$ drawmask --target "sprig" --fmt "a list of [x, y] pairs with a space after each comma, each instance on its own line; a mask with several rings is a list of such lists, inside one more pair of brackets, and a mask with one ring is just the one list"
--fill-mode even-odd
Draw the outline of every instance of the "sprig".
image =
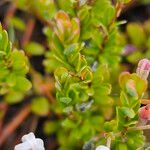
[[10, 103], [13, 103], [21, 100], [23, 96], [24, 93], [28, 91], [31, 87], [31, 85], [30, 81], [26, 78], [26, 74], [28, 73], [29, 69], [28, 60], [23, 51], [21, 49], [20, 51], [14, 48], [12, 48], [12, 46], [11, 42], [10, 42], [6, 31], [2, 29], [2, 26], [0, 25], [0, 67], [0, 94], [2, 95], [6, 94], [5, 96], [5, 100]]

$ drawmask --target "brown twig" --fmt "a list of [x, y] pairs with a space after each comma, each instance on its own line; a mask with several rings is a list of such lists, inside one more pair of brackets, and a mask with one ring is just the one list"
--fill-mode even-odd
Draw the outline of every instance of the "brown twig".
[[146, 104], [144, 105], [150, 104], [150, 100], [148, 99], [141, 99], [140, 102], [141, 100], [141, 104]]
[[6, 127], [5, 127], [0, 135], [0, 146], [2, 146], [2, 145], [5, 141], [14, 131], [15, 129], [16, 131], [16, 129], [26, 118], [29, 114], [30, 112], [30, 106], [28, 105], [26, 105], [13, 119], [11, 122], [6, 125]]
[[5, 110], [6, 109], [8, 105], [4, 102], [1, 102], [0, 105], [0, 110]]
[[1, 109], [4, 113], [2, 117], [0, 119], [0, 134], [1, 134], [3, 122], [3, 119], [8, 108], [8, 106], [5, 102], [1, 102], [0, 105], [0, 111]]
[[49, 90], [45, 90], [45, 93], [44, 93], [47, 98], [48, 98], [51, 103], [54, 103], [55, 101], [54, 97], [53, 96], [50, 92]]
[[39, 117], [37, 116], [33, 116], [32, 121], [30, 125], [30, 131], [35, 132], [38, 124]]
[[149, 130], [150, 129], [150, 125], [146, 125], [144, 126], [131, 127], [127, 129], [129, 130]]
[[22, 47], [24, 47], [29, 41], [33, 32], [33, 31], [35, 24], [35, 20], [32, 18], [31, 17], [27, 23], [26, 31], [25, 32], [21, 42]]
[[117, 18], [119, 17], [124, 6], [123, 3], [119, 2], [117, 4], [116, 2], [115, 11], [116, 9], [115, 14], [112, 20], [109, 25], [109, 29], [113, 23], [114, 24]]
[[8, 9], [6, 15], [5, 14], [4, 25], [5, 30], [8, 26], [12, 17], [14, 16], [16, 10], [16, 6], [13, 2]]
[[12, 2], [12, 0], [2, 0], [4, 1], [0, 1], [0, 6], [4, 5], [6, 3]]
[[88, 0], [88, 5], [93, 5], [94, 1], [95, 0]]
[[137, 0], [131, 0], [131, 2], [126, 5], [123, 9], [122, 12], [124, 12], [128, 11], [128, 10], [133, 8], [134, 6], [135, 8], [138, 3]]

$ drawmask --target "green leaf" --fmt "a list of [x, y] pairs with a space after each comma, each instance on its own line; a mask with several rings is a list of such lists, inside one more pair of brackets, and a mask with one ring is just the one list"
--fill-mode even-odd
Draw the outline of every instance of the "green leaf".
[[125, 118], [126, 116], [130, 118], [134, 118], [135, 114], [135, 111], [134, 113], [133, 109], [126, 107], [123, 107], [119, 108], [120, 113], [124, 115]]
[[44, 127], [43, 130], [44, 128], [44, 133], [48, 135], [49, 135], [57, 131], [58, 127], [58, 122], [51, 121], [47, 121], [44, 123]]
[[49, 103], [47, 99], [43, 97], [36, 97], [38, 98], [34, 98], [31, 103], [31, 108], [32, 112], [36, 114], [36, 115], [43, 116], [47, 115], [49, 111], [50, 105], [49, 107]]
[[135, 81], [136, 85], [135, 84], [136, 88], [137, 91], [139, 96], [141, 97], [142, 95], [146, 90], [148, 85], [146, 80], [143, 79], [138, 76], [138, 75], [134, 73], [132, 75], [132, 79]]
[[93, 77], [93, 75], [91, 69], [89, 67], [85, 67], [81, 72], [80, 74], [82, 81], [83, 79], [85, 83], [88, 83], [92, 81]]
[[22, 101], [24, 96], [23, 93], [16, 91], [10, 91], [4, 98], [5, 101], [9, 104], [15, 104]]
[[77, 52], [78, 52], [78, 44], [72, 44], [68, 46], [64, 51], [64, 53], [66, 56], [73, 55]]
[[98, 47], [100, 47], [103, 41], [103, 34], [98, 30], [96, 30], [92, 32], [92, 40], [94, 41], [92, 41], [94, 44], [95, 45]]
[[24, 8], [24, 6], [26, 6], [27, 1], [25, 0], [15, 0], [16, 5], [20, 8]]
[[141, 52], [142, 51], [138, 50], [133, 53], [131, 53], [128, 57], [127, 55], [127, 60], [131, 63], [136, 64], [137, 62], [137, 60], [139, 60], [143, 57]]
[[106, 132], [110, 132], [115, 131], [117, 126], [115, 125], [117, 125], [116, 120], [113, 120], [109, 122], [105, 122], [104, 125], [104, 129]]
[[4, 29], [2, 32], [2, 38], [0, 40], [0, 51], [4, 51], [5, 53], [8, 43], [8, 35], [6, 31]]
[[72, 8], [73, 4], [73, 1], [71, 0], [66, 0], [68, 1], [64, 0], [60, 0], [59, 2], [58, 0], [58, 3], [61, 9], [67, 12], [72, 15], [74, 15], [75, 12], [74, 11], [73, 6]]
[[2, 80], [6, 77], [9, 76], [10, 73], [8, 69], [4, 68], [0, 68], [0, 80]]
[[86, 5], [82, 7], [81, 7], [78, 12], [78, 16], [80, 20], [84, 25], [84, 26], [88, 23], [90, 16], [90, 12], [89, 14], [90, 8], [90, 7]]
[[62, 126], [66, 128], [74, 128], [76, 125], [73, 121], [67, 118], [68, 119], [66, 119], [62, 122]]
[[126, 84], [126, 90], [129, 95], [136, 98], [137, 100], [138, 98], [138, 94], [136, 88], [136, 84], [134, 80], [130, 79], [129, 79]]
[[71, 20], [72, 26], [72, 32], [71, 36], [69, 40], [72, 40], [72, 43], [74, 43], [78, 41], [80, 34], [80, 26], [78, 18], [74, 18]]
[[49, 41], [51, 39], [53, 34], [53, 30], [52, 29], [48, 27], [44, 27], [43, 31], [46, 36], [48, 39]]
[[2, 51], [0, 51], [0, 56], [2, 56], [6, 55], [6, 52]]
[[9, 41], [6, 49], [6, 52], [8, 55], [9, 56], [11, 52], [12, 48], [12, 43], [10, 42]]
[[26, 27], [25, 23], [20, 19], [22, 18], [14, 17], [10, 19], [12, 20], [10, 21], [13, 26], [17, 29], [23, 31], [24, 31]]
[[[119, 130], [122, 130], [125, 126], [126, 128], [126, 122], [129, 126], [129, 124], [133, 125], [133, 120], [131, 120], [135, 117], [135, 113], [133, 109], [126, 107], [118, 107], [116, 108], [117, 120], [117, 126]], [[134, 123], [136, 124], [135, 120]]]
[[121, 110], [122, 113], [126, 116], [130, 118], [134, 118], [135, 114], [135, 111], [134, 113], [133, 109], [126, 107], [122, 107]]
[[18, 91], [25, 92], [31, 89], [32, 85], [30, 81], [24, 77], [20, 76], [17, 76], [16, 79], [16, 83], [14, 87], [14, 89]]
[[119, 79], [119, 83], [121, 88], [124, 89], [125, 89], [125, 87], [127, 82], [130, 78], [130, 73], [128, 72], [124, 72], [120, 74]]
[[144, 147], [144, 142], [145, 138], [143, 134], [143, 131], [129, 131], [129, 133], [128, 131], [126, 135], [127, 139], [128, 139], [126, 144], [127, 144], [129, 149], [136, 149], [140, 147]]
[[118, 143], [117, 146], [117, 150], [128, 150], [128, 147], [126, 143]]
[[12, 73], [9, 73], [9, 76], [7, 76], [6, 83], [11, 87], [13, 87], [16, 83], [16, 75]]
[[19, 51], [15, 50], [11, 53], [11, 58], [13, 63], [12, 66], [13, 70], [17, 73], [15, 74], [23, 75], [27, 73], [29, 71], [28, 60], [23, 51]]
[[58, 82], [63, 83], [67, 80], [68, 77], [69, 79], [69, 74], [67, 69], [63, 67], [58, 67], [60, 68], [56, 69], [55, 74], [54, 72], [56, 81], [60, 81]]
[[[8, 38], [7, 32], [4, 29], [3, 31], [1, 24], [0, 26], [0, 93], [1, 95], [8, 94], [6, 100], [6, 101], [14, 103], [20, 101], [22, 98], [22, 94], [31, 88], [31, 84], [25, 77], [26, 73], [29, 71], [28, 64], [28, 59], [25, 55], [23, 51], [19, 51], [16, 49], [12, 49], [12, 45]], [[12, 101], [10, 98], [12, 95]]]
[[72, 99], [68, 97], [61, 97], [60, 99], [60, 103], [61, 102], [67, 105], [72, 101]]
[[114, 15], [115, 11], [114, 7], [111, 5], [110, 1], [106, 0], [102, 0], [100, 1], [95, 1], [95, 2], [92, 8], [92, 14], [94, 15], [92, 19], [96, 20], [96, 22], [102, 23], [106, 26], [108, 26], [110, 23]]
[[25, 46], [25, 50], [28, 54], [33, 55], [42, 55], [44, 52], [44, 47], [40, 44], [35, 42], [31, 42], [29, 43]]
[[136, 23], [132, 23], [128, 24], [127, 28], [127, 32], [133, 44], [137, 45], [138, 46], [142, 46], [144, 43], [146, 39], [146, 37], [142, 27], [138, 24]]
[[103, 22], [105, 25], [109, 25], [111, 23], [112, 19], [113, 18], [115, 14], [115, 10], [113, 6], [109, 6], [109, 7], [105, 9], [104, 16], [105, 16], [103, 20]]
[[129, 102], [128, 97], [124, 91], [122, 91], [120, 95], [120, 99], [122, 103], [123, 106], [129, 106]]
[[111, 92], [111, 88], [112, 90], [111, 84], [105, 83], [100, 84], [100, 82], [98, 86], [94, 86], [94, 88], [98, 88], [95, 90], [99, 90], [99, 94], [102, 95], [109, 95]]

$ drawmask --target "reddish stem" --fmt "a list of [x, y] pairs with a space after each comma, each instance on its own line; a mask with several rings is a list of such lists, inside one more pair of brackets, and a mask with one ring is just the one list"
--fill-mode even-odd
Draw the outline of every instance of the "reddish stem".
[[144, 126], [140, 126], [134, 127], [130, 127], [129, 130], [149, 130], [150, 129], [150, 125], [146, 125]]
[[14, 16], [16, 9], [16, 5], [15, 4], [11, 4], [10, 7], [9, 7], [7, 12], [5, 16], [4, 25], [5, 30], [8, 26], [12, 17]]
[[21, 45], [24, 47], [29, 41], [33, 32], [33, 30], [35, 25], [35, 21], [32, 17], [30, 20], [29, 18], [29, 22], [28, 20], [26, 30], [22, 39]]
[[37, 127], [39, 118], [36, 116], [35, 115], [32, 119], [30, 126], [30, 131], [35, 132]]
[[123, 8], [123, 4], [119, 2], [117, 4], [116, 2], [115, 10], [115, 14], [111, 21], [109, 25], [109, 29], [113, 23], [114, 25], [114, 23], [119, 16]]
[[131, 0], [124, 8], [122, 11], [123, 13], [124, 11], [124, 13], [130, 9], [134, 8], [137, 4], [138, 4], [136, 0]]
[[0, 134], [2, 130], [3, 120], [3, 119], [8, 108], [8, 105], [6, 103], [2, 102], [0, 104], [0, 111], [3, 111], [4, 113], [2, 117], [0, 119]]
[[0, 105], [0, 110], [6, 110], [7, 106], [8, 106], [5, 102], [1, 102]]
[[141, 99], [141, 104], [146, 104], [144, 105], [150, 104], [150, 100], [148, 99]]
[[17, 130], [16, 129], [26, 118], [29, 114], [30, 112], [30, 106], [28, 105], [26, 106], [15, 116], [11, 122], [6, 125], [6, 127], [5, 127], [0, 135], [0, 146], [2, 146], [2, 145], [5, 141], [8, 137], [9, 139], [9, 136], [15, 131], [13, 130]]
[[49, 88], [46, 84], [46, 82], [44, 85], [44, 82], [42, 86], [41, 84], [41, 90], [44, 96], [45, 95], [52, 104], [53, 102], [54, 104], [55, 100], [49, 89]]

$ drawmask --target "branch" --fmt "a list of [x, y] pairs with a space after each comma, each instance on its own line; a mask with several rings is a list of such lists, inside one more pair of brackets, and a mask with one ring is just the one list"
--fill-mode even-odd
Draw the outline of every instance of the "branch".
[[9, 24], [11, 19], [14, 15], [16, 10], [16, 5], [15, 4], [11, 4], [9, 8], [6, 13], [4, 21], [4, 28], [7, 28]]
[[0, 105], [0, 111], [3, 111], [3, 114], [0, 119], [0, 135], [2, 131], [3, 120], [8, 108], [8, 106], [5, 102], [1, 102]]
[[0, 110], [6, 110], [6, 109], [8, 106], [5, 102], [1, 102], [0, 105]]
[[6, 127], [5, 127], [0, 135], [0, 146], [2, 146], [2, 145], [5, 141], [8, 137], [9, 139], [9, 137], [14, 131], [15, 130], [16, 130], [19, 125], [26, 119], [30, 112], [30, 106], [28, 105], [26, 106], [15, 116], [11, 122], [6, 125]]
[[27, 23], [27, 25], [26, 30], [22, 39], [21, 45], [24, 47], [29, 41], [33, 32], [33, 31], [35, 24], [35, 20], [32, 18], [31, 17]]
[[12, 0], [2, 0], [4, 1], [0, 1], [0, 6], [4, 5], [6, 3], [12, 2]]
[[115, 10], [116, 8], [115, 14], [112, 20], [109, 25], [109, 29], [111, 25], [114, 24], [114, 23], [118, 17], [119, 17], [124, 6], [122, 3], [118, 2], [117, 4], [116, 2]]
[[127, 129], [129, 130], [149, 130], [150, 129], [150, 125], [146, 125], [144, 126], [131, 127]]
[[150, 100], [148, 99], [141, 99], [140, 102], [141, 100], [141, 104], [146, 104], [144, 105], [150, 104]]

